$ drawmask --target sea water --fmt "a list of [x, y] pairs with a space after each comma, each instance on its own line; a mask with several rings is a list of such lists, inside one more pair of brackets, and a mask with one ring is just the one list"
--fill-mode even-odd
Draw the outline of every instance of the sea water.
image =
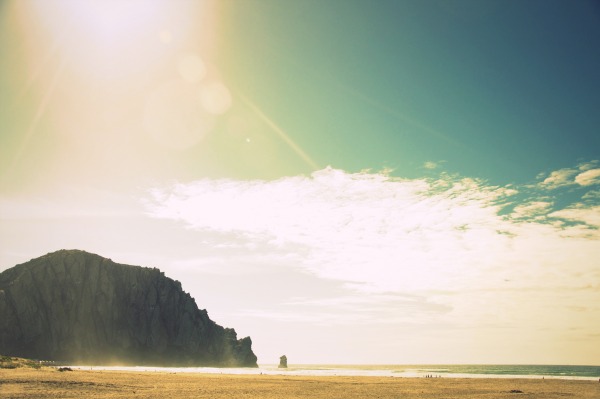
[[139, 366], [135, 367], [107, 366], [70, 366], [77, 369], [160, 372], [181, 373], [268, 375], [323, 376], [367, 376], [390, 377], [414, 377], [451, 378], [540, 378], [591, 380], [600, 380], [600, 366], [554, 365], [290, 365], [285, 369], [278, 368], [276, 364], [263, 364], [256, 368], [221, 368], [199, 367], [153, 367]]

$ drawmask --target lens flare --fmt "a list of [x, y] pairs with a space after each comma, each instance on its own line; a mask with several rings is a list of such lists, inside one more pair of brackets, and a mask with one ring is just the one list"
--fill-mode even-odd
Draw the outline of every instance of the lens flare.
[[166, 148], [178, 150], [184, 150], [198, 144], [213, 128], [215, 121], [215, 116], [206, 111], [199, 100], [196, 87], [181, 80], [174, 80], [161, 85], [151, 94], [146, 103], [144, 115], [144, 127], [146, 131], [155, 142]]
[[228, 111], [232, 104], [232, 98], [229, 89], [222, 83], [218, 81], [211, 81], [202, 87], [200, 96], [201, 102], [205, 110], [212, 114], [218, 115], [223, 114]]
[[178, 71], [181, 78], [190, 83], [198, 83], [205, 77], [206, 73], [206, 68], [201, 58], [196, 54], [192, 53], [188, 53], [183, 55], [179, 60], [178, 65]]

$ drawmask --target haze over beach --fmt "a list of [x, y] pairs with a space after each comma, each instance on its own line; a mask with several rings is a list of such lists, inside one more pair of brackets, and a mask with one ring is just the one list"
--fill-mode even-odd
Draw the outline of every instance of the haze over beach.
[[599, 2], [543, 0], [509, 1], [392, 1], [340, 0], [148, 1], [0, 0], [0, 271], [61, 248], [86, 250], [121, 263], [155, 267], [177, 281], [219, 325], [234, 326], [240, 337], [250, 336], [259, 363], [274, 364], [284, 353], [292, 364], [513, 364], [600, 365], [600, 20]]

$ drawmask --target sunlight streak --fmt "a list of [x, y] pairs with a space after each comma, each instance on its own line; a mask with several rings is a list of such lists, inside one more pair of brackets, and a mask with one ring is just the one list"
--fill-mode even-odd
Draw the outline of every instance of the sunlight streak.
[[403, 113], [397, 110], [385, 105], [362, 93], [348, 86], [337, 82], [337, 86], [348, 93], [370, 104], [370, 105], [395, 117], [401, 121], [413, 126], [419, 130], [429, 134], [431, 136], [457, 146], [464, 147], [464, 144], [456, 140], [448, 135], [430, 127], [417, 120], [409, 117]]
[[44, 59], [40, 62], [36, 63], [36, 67], [30, 74], [26, 82], [18, 93], [15, 97], [13, 104], [13, 106], [17, 106], [23, 98], [32, 87], [39, 78], [42, 73], [48, 65], [50, 60], [58, 53], [59, 41], [57, 38], [53, 43], [49, 51], [46, 52]]
[[38, 107], [29, 127], [23, 137], [21, 144], [15, 153], [13, 158], [4, 174], [3, 175], [5, 180], [10, 179], [13, 172], [30, 143], [34, 135], [39, 122], [46, 111], [49, 102], [56, 88], [59, 79], [63, 73], [66, 64], [63, 58], [57, 68], [50, 82], [50, 84], [43, 97]]
[[320, 166], [297, 144], [273, 121], [255, 104], [244, 95], [238, 92], [238, 95], [247, 106], [276, 133], [304, 162], [314, 170], [319, 170]]

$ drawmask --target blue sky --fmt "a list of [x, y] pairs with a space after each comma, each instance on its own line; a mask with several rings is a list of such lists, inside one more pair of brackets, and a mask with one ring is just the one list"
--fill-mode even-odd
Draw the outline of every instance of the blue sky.
[[600, 76], [600, 7], [593, 1], [197, 1], [97, 1], [53, 0], [45, 2], [4, 0], [0, 5], [0, 270], [62, 248], [84, 249], [123, 263], [157, 267], [182, 284], [215, 321], [252, 337], [260, 363], [275, 363], [284, 352], [292, 363], [510, 363], [599, 364], [600, 304]]

